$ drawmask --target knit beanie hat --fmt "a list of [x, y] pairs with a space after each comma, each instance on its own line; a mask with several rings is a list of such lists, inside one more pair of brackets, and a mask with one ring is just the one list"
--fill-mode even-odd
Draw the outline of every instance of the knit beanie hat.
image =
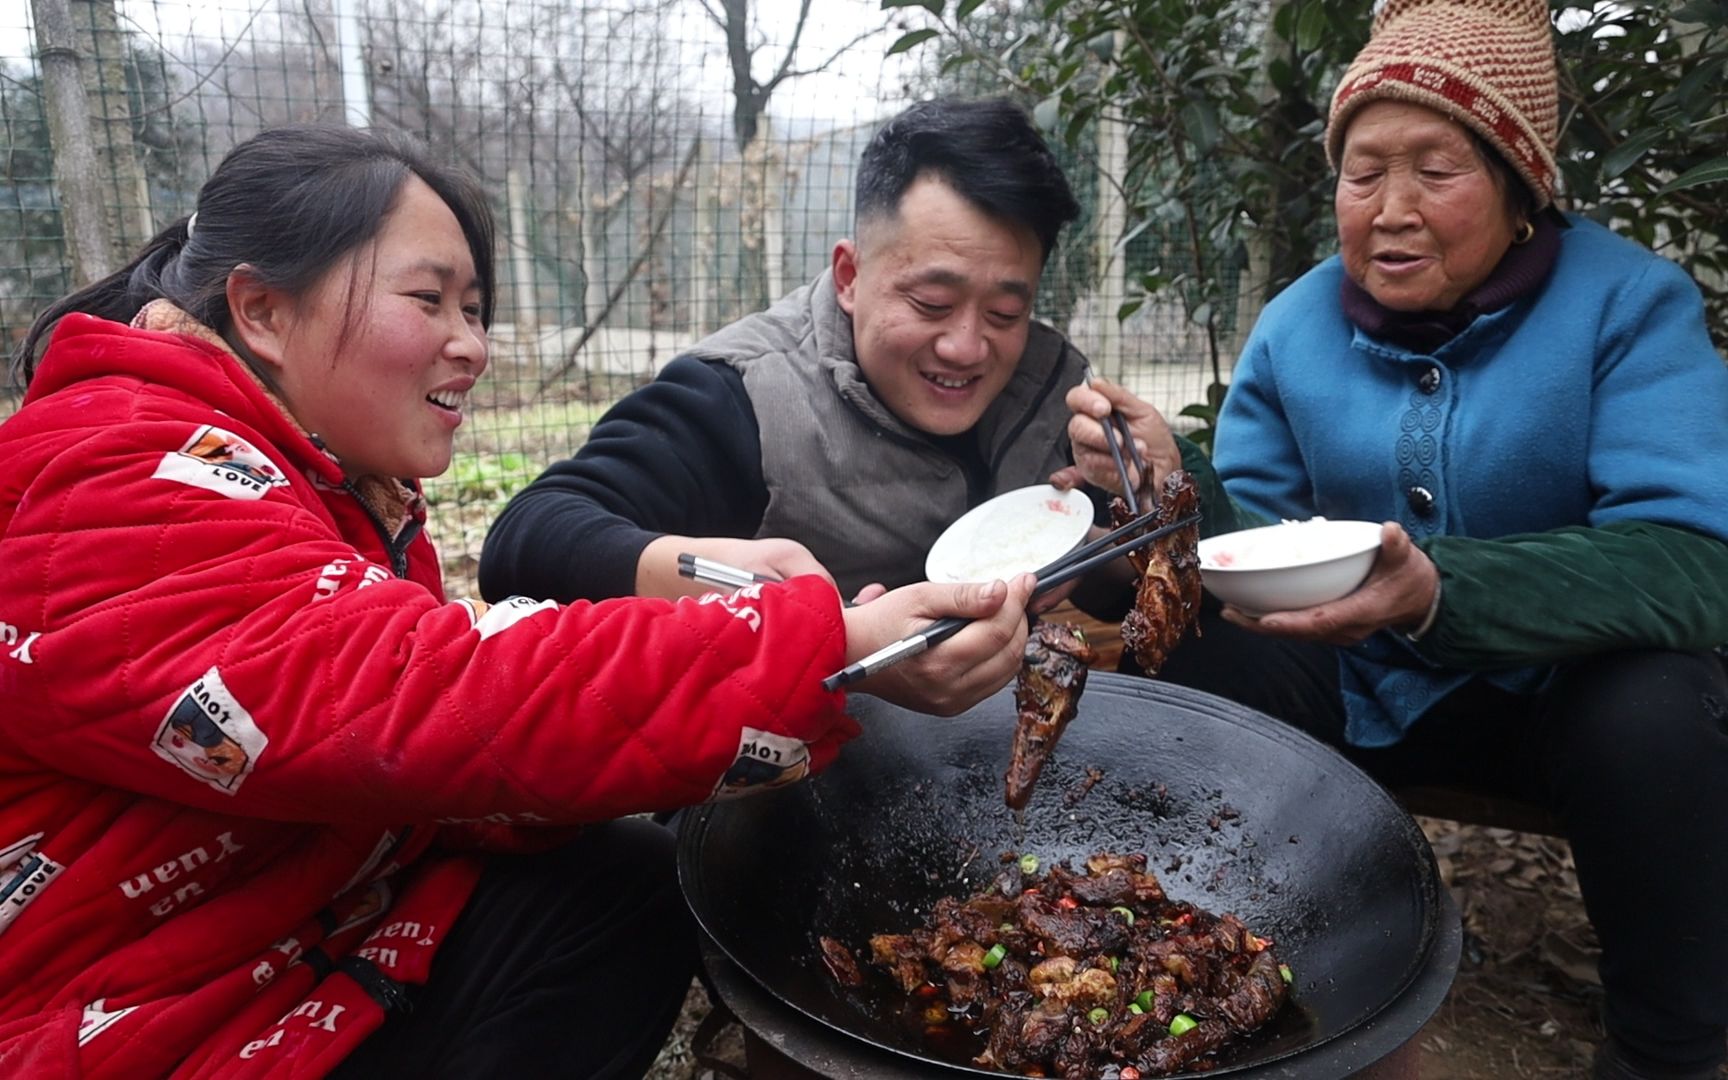
[[1556, 176], [1555, 152], [1558, 127], [1558, 85], [1548, 0], [1389, 0], [1373, 20], [1370, 39], [1347, 70], [1332, 99], [1326, 135], [1327, 158], [1335, 169], [1339, 163], [1346, 129], [1355, 112], [1375, 100], [1393, 99], [1431, 108], [1466, 126], [1493, 145], [1535, 194], [1538, 210], [1551, 202]]

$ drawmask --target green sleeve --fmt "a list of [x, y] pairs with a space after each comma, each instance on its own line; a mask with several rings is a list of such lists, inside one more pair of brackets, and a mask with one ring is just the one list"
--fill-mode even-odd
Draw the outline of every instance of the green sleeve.
[[1199, 490], [1202, 517], [1200, 535], [1204, 538], [1274, 523], [1240, 507], [1227, 494], [1210, 458], [1200, 446], [1177, 434], [1174, 439], [1181, 456], [1183, 469], [1193, 477]]
[[1417, 647], [1427, 658], [1442, 666], [1471, 670], [1543, 664], [1606, 650], [1641, 647], [1696, 651], [1728, 642], [1728, 543], [1686, 529], [1631, 521], [1592, 527], [1579, 526], [1489, 540], [1439, 536], [1418, 543], [1439, 569], [1442, 589], [1438, 620]]

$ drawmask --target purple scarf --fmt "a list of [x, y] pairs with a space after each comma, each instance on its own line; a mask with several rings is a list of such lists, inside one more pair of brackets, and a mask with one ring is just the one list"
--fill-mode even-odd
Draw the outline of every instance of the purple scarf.
[[1542, 213], [1534, 219], [1534, 234], [1528, 242], [1512, 245], [1486, 280], [1449, 310], [1406, 312], [1386, 308], [1346, 274], [1342, 279], [1340, 294], [1343, 310], [1351, 322], [1373, 337], [1429, 355], [1466, 329], [1479, 315], [1505, 307], [1540, 289], [1557, 258], [1564, 219], [1553, 213]]

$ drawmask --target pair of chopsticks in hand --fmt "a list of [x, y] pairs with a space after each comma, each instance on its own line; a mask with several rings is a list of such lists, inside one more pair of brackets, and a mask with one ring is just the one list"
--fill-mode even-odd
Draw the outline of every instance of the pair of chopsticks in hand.
[[744, 570], [688, 553], [679, 553], [678, 560], [680, 575], [703, 584], [735, 590], [756, 583], [774, 583], [781, 579]]
[[[1124, 500], [1137, 514], [1141, 510], [1133, 477], [1124, 458], [1122, 446], [1126, 446], [1128, 454], [1142, 483], [1148, 482], [1150, 475], [1138, 453], [1127, 419], [1113, 409], [1100, 420], [1108, 447], [1122, 483]], [[1083, 368], [1083, 380], [1089, 387], [1093, 379], [1093, 374], [1089, 364]]]
[[[1073, 580], [1110, 561], [1137, 550], [1173, 532], [1199, 521], [1197, 514], [1135, 536], [1131, 534], [1150, 525], [1158, 512], [1156, 508], [1099, 538], [1077, 548], [1037, 571], [1034, 597]], [[938, 644], [974, 620], [951, 616], [938, 621], [851, 664], [823, 680], [824, 690], [832, 691], [865, 678]], [[680, 575], [703, 583], [728, 588], [777, 580], [684, 553], [679, 556]]]

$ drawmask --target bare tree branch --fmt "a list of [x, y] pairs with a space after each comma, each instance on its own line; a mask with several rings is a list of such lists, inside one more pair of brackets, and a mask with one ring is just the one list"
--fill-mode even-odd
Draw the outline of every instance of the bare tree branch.
[[576, 364], [582, 350], [608, 318], [627, 290], [650, 260], [678, 202], [678, 194], [686, 185], [689, 173], [699, 154], [702, 139], [699, 133], [693, 138], [671, 185], [666, 203], [653, 225], [640, 251], [627, 270], [622, 280], [612, 289], [599, 313], [590, 321], [559, 367], [540, 382], [533, 396], [537, 399], [555, 382], [564, 377]]
[[766, 85], [766, 89], [770, 91], [786, 78], [798, 49], [811, 5], [811, 0], [801, 0], [799, 12], [791, 39], [776, 73], [771, 77]]
[[852, 48], [866, 40], [883, 32], [884, 27], [878, 27], [860, 33], [838, 48], [825, 60], [815, 67], [789, 71], [777, 76], [769, 87], [770, 91], [783, 79], [790, 79], [819, 73], [825, 70]]

